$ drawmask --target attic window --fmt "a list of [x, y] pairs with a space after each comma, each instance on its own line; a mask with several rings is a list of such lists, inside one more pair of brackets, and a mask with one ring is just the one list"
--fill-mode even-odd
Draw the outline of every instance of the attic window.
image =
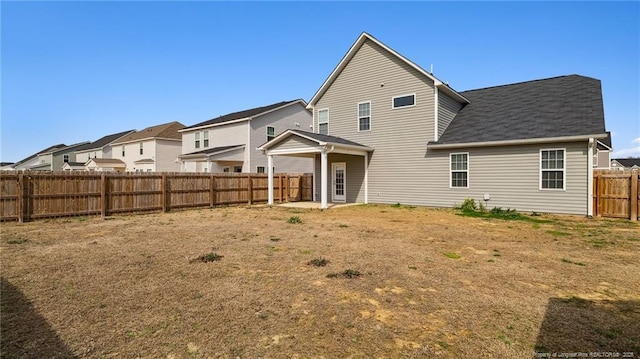
[[411, 94], [409, 95], [405, 95], [397, 96], [392, 98], [392, 108], [395, 109], [405, 107], [410, 107], [415, 106], [415, 94]]

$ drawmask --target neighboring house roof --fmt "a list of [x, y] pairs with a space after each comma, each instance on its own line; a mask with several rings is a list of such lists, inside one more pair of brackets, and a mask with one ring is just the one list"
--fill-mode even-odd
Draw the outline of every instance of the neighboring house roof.
[[135, 160], [134, 164], [152, 164], [156, 162], [152, 159], [141, 159], [136, 161]]
[[304, 108], [307, 105], [305, 101], [301, 99], [289, 101], [284, 101], [265, 106], [250, 109], [231, 113], [183, 128], [181, 132], [191, 129], [213, 125], [230, 122], [232, 121], [247, 120], [251, 118], [260, 116], [265, 114], [291, 105], [297, 103], [301, 103]]
[[15, 167], [36, 157], [40, 154], [43, 153], [47, 153], [52, 151], [58, 148], [66, 147], [66, 145], [64, 144], [58, 144], [46, 148], [17, 162], [12, 166]]
[[185, 126], [179, 122], [175, 121], [167, 123], [148, 127], [140, 131], [135, 132], [120, 138], [111, 143], [114, 144], [118, 144], [154, 138], [171, 139], [175, 139], [182, 140], [182, 135], [178, 131], [184, 128]]
[[570, 75], [461, 92], [471, 101], [458, 113], [438, 141], [429, 145], [465, 144], [486, 142], [515, 141], [549, 138], [591, 137], [602, 139], [606, 137], [601, 87], [600, 80], [577, 75]]
[[121, 160], [117, 159], [101, 158], [91, 158], [83, 165], [88, 165], [92, 162], [99, 166], [120, 167], [126, 167], [126, 163]]
[[261, 150], [265, 150], [280, 142], [288, 137], [292, 135], [297, 135], [310, 140], [316, 142], [320, 145], [325, 145], [338, 144], [336, 145], [355, 147], [363, 149], [372, 151], [373, 149], [366, 146], [340, 137], [321, 134], [315, 133], [299, 130], [295, 130], [289, 129], [270, 141], [265, 143], [257, 148]]
[[75, 149], [77, 151], [96, 150], [101, 149], [106, 146], [124, 136], [131, 133], [135, 132], [135, 130], [129, 130], [105, 136], [95, 141], [81, 146]]
[[67, 146], [58, 147], [48, 151], [44, 151], [40, 153], [37, 154], [39, 155], [52, 154], [56, 154], [62, 152], [67, 152], [73, 150], [74, 150], [79, 147], [91, 143], [88, 141], [85, 141], [78, 143]]
[[0, 167], [9, 166], [14, 164], [14, 162], [0, 162]]
[[616, 161], [621, 165], [627, 168], [630, 168], [634, 166], [640, 167], [640, 158], [615, 158], [617, 159], [613, 159], [613, 161]]
[[313, 107], [325, 93], [361, 47], [366, 41], [371, 41], [381, 47], [400, 60], [405, 63], [410, 67], [413, 68], [433, 82], [438, 89], [443, 91], [457, 100], [464, 103], [468, 103], [469, 102], [467, 98], [453, 89], [448, 85], [436, 78], [433, 74], [428, 72], [402, 55], [384, 44], [366, 32], [363, 32], [352, 46], [329, 76], [315, 94], [309, 102], [308, 108]]
[[246, 146], [244, 144], [240, 145], [236, 145], [216, 147], [203, 150], [196, 152], [191, 153], [178, 156], [180, 158], [199, 157], [205, 157], [211, 155], [219, 154], [220, 153], [237, 149], [243, 148]]
[[85, 170], [84, 163], [76, 162], [67, 162], [62, 165], [62, 169], [64, 170], [68, 168], [68, 169], [75, 170]]

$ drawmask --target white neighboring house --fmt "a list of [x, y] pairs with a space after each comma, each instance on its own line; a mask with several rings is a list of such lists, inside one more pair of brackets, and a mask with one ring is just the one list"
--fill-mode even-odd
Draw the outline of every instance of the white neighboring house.
[[[274, 138], [279, 134], [289, 129], [312, 130], [312, 113], [306, 109], [306, 102], [302, 99], [280, 102], [269, 105], [231, 113], [181, 129], [182, 139], [182, 153], [179, 157], [182, 172], [227, 172], [266, 173], [267, 158], [257, 147]], [[276, 172], [313, 172], [313, 159], [298, 157], [292, 157], [279, 161]]]
[[111, 158], [120, 160], [125, 163], [126, 172], [178, 172], [180, 169], [180, 164], [176, 162], [176, 158], [180, 155], [182, 146], [182, 136], [178, 131], [185, 126], [180, 123], [176, 121], [149, 127], [142, 130], [126, 135], [111, 143]]
[[123, 160], [108, 158], [90, 158], [85, 164], [84, 162], [83, 168], [91, 172], [124, 172], [126, 169], [126, 164]]
[[76, 149], [76, 162], [84, 164], [91, 158], [112, 158], [113, 150], [112, 143], [129, 134], [133, 134], [136, 130], [125, 131], [108, 135], [88, 144], [81, 146]]

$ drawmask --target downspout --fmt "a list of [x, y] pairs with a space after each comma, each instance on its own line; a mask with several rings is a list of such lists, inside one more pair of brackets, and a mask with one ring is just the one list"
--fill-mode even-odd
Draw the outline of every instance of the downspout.
[[588, 198], [587, 209], [587, 217], [592, 219], [593, 215], [593, 195], [594, 197], [593, 188], [593, 177], [594, 173], [593, 164], [593, 159], [595, 142], [594, 138], [590, 138], [588, 142], [588, 179], [587, 183], [588, 189], [588, 193], [587, 200]]
[[439, 100], [438, 96], [439, 96], [437, 87], [434, 82], [434, 141], [437, 142], [438, 140], [438, 134], [439, 130], [438, 117], [439, 104]]

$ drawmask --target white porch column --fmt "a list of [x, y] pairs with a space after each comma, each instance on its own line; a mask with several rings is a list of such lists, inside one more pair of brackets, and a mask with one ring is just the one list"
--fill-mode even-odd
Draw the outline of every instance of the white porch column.
[[267, 170], [268, 176], [268, 205], [273, 205], [274, 201], [273, 179], [273, 157], [272, 155], [268, 155], [268, 172]]
[[366, 152], [364, 156], [364, 203], [368, 205], [368, 152]]
[[328, 208], [328, 200], [327, 202], [328, 192], [327, 186], [328, 178], [328, 155], [326, 149], [321, 150], [321, 209], [325, 209]]

